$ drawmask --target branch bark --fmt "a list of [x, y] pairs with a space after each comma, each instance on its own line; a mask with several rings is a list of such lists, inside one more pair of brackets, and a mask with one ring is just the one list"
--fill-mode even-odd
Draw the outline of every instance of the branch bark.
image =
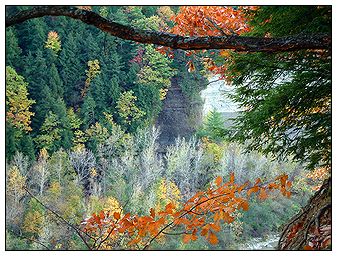
[[267, 38], [249, 37], [233, 35], [229, 36], [188, 37], [157, 31], [140, 30], [135, 28], [117, 23], [106, 19], [94, 12], [75, 7], [65, 6], [39, 6], [19, 12], [6, 18], [6, 28], [31, 19], [46, 16], [65, 16], [82, 21], [87, 24], [92, 25], [105, 32], [113, 36], [128, 40], [146, 44], [152, 44], [170, 47], [170, 48], [188, 50], [213, 49], [232, 49], [237, 51], [256, 52], [275, 52], [294, 51], [304, 49], [331, 49], [331, 35], [323, 34], [290, 36], [278, 38]]

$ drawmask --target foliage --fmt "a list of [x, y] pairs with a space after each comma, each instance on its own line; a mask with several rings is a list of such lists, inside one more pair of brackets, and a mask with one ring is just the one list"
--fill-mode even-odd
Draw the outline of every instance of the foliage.
[[154, 209], [156, 212], [163, 211], [165, 206], [170, 203], [171, 203], [178, 206], [179, 208], [179, 201], [181, 198], [180, 192], [178, 187], [176, 186], [174, 182], [167, 180], [163, 178], [164, 179], [161, 179], [157, 189], [157, 197], [156, 201], [157, 201], [155, 209]]
[[8, 66], [6, 68], [6, 120], [12, 124], [19, 129], [26, 131], [31, 131], [30, 123], [31, 123], [30, 119], [34, 114], [29, 110], [31, 106], [35, 101], [27, 98], [29, 94], [27, 91], [27, 84], [22, 76], [18, 75], [14, 69]]
[[58, 53], [61, 49], [61, 42], [59, 38], [58, 33], [55, 31], [51, 31], [48, 33], [48, 37], [47, 40], [45, 44], [45, 48], [51, 49], [55, 54], [59, 54]]
[[44, 218], [43, 214], [44, 210], [40, 204], [34, 199], [33, 199], [29, 201], [27, 211], [24, 217], [23, 226], [23, 231], [29, 236], [34, 238], [38, 238], [42, 233], [44, 222]]
[[[279, 158], [290, 155], [306, 164], [311, 168], [318, 165], [331, 165], [331, 71], [331, 57], [328, 51], [312, 51], [308, 50], [291, 53], [284, 53], [264, 54], [260, 53], [240, 54], [233, 54], [234, 59], [228, 69], [234, 77], [232, 80], [235, 87], [233, 98], [244, 110], [242, 114], [237, 120], [237, 130], [234, 137], [241, 142], [248, 140], [248, 150], [257, 149], [265, 153], [272, 153]], [[265, 7], [256, 10], [254, 22], [261, 22], [252, 30], [251, 35], [263, 35], [278, 36], [299, 33], [304, 26], [306, 32], [316, 33], [319, 25], [319, 31], [331, 31], [330, 7], [307, 7], [298, 8], [290, 7], [273, 8]], [[286, 18], [287, 22], [280, 25], [280, 21]], [[266, 21], [261, 24], [262, 20]]]
[[[175, 204], [170, 203], [165, 206], [165, 210], [157, 212], [152, 208], [150, 210], [150, 215], [142, 216], [135, 215], [133, 216], [129, 213], [122, 216], [116, 211], [113, 215], [113, 220], [109, 219], [109, 215], [102, 212], [98, 217], [95, 213], [86, 223], [85, 230], [88, 232], [98, 232], [97, 227], [108, 225], [110, 229], [107, 237], [125, 233], [127, 231], [130, 237], [128, 244], [132, 249], [134, 245], [141, 246], [145, 249], [149, 247], [154, 239], [163, 235], [162, 233], [167, 230], [184, 229], [187, 233], [181, 237], [184, 243], [197, 240], [198, 236], [203, 236], [208, 240], [210, 244], [215, 245], [219, 242], [216, 232], [220, 232], [220, 226], [221, 220], [226, 223], [231, 223], [234, 219], [230, 214], [237, 209], [242, 209], [246, 212], [249, 207], [248, 202], [246, 197], [250, 197], [251, 193], [259, 193], [260, 199], [265, 199], [267, 191], [278, 189], [285, 195], [290, 196], [290, 192], [286, 189], [290, 186], [286, 175], [282, 175], [276, 178], [276, 182], [271, 182], [266, 185], [262, 185], [259, 179], [251, 186], [247, 183], [240, 185], [234, 183], [234, 174], [231, 174], [230, 181], [223, 184], [222, 177], [218, 177], [215, 181], [215, 185], [210, 187], [207, 191], [202, 191], [198, 192], [184, 204], [183, 208], [180, 211]], [[211, 213], [212, 223], [206, 223], [207, 213]], [[242, 196], [242, 191], [247, 192], [245, 197]], [[234, 196], [235, 192], [238, 195]]]
[[[316, 186], [331, 173], [331, 73], [331, 54], [327, 51], [299, 51], [288, 53], [239, 53], [221, 50], [185, 52], [129, 42], [108, 35], [93, 27], [89, 27], [76, 20], [57, 17], [31, 20], [6, 30], [6, 247], [10, 249], [50, 249], [54, 250], [117, 249], [234, 249], [240, 239], [277, 231], [301, 207], [312, 193], [312, 186]], [[190, 36], [233, 36], [245, 34], [253, 36], [276, 37], [304, 33], [331, 33], [331, 8], [316, 6], [246, 7], [207, 6], [157, 7], [83, 6], [82, 9], [96, 11], [108, 19], [141, 29], [158, 30]], [[160, 111], [172, 80], [180, 85], [189, 107], [188, 114], [198, 122], [199, 91], [206, 86], [205, 76], [209, 70], [232, 82], [236, 90], [233, 98], [244, 110], [238, 121], [235, 139], [242, 142], [243, 146], [225, 141], [226, 133], [220, 113], [211, 113], [198, 134], [203, 140], [178, 138], [174, 144], [163, 150], [158, 144], [159, 130], [152, 127]], [[289, 154], [317, 168], [307, 176], [303, 175], [303, 167], [291, 162]], [[30, 7], [8, 6], [9, 13], [24, 10]], [[272, 161], [266, 153], [274, 153], [282, 161]]]
[[51, 151], [55, 151], [54, 150], [55, 141], [59, 140], [61, 138], [60, 133], [60, 128], [58, 127], [60, 124], [57, 115], [50, 111], [46, 117], [46, 118], [41, 128], [41, 134], [37, 136], [35, 140], [38, 145], [39, 148], [43, 149], [43, 148]]
[[145, 115], [146, 113], [139, 109], [135, 103], [137, 99], [138, 98], [132, 94], [134, 93], [131, 89], [130, 91], [124, 92], [119, 99], [117, 103], [117, 109], [119, 110], [119, 114], [123, 119], [125, 123], [130, 125], [133, 122]]
[[86, 75], [87, 77], [85, 82], [85, 86], [82, 91], [81, 93], [82, 97], [84, 97], [87, 91], [91, 81], [99, 74], [101, 73], [100, 68], [100, 64], [98, 60], [96, 59], [94, 60], [89, 60], [88, 63], [88, 70], [86, 70]]
[[200, 137], [205, 137], [210, 140], [215, 142], [219, 142], [223, 140], [226, 136], [228, 132], [224, 124], [225, 122], [223, 117], [220, 112], [212, 111], [207, 115], [203, 124], [203, 127], [198, 131], [197, 135]]

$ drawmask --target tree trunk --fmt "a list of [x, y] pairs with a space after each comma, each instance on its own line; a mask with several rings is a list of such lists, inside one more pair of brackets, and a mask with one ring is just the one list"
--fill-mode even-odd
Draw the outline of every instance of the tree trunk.
[[330, 178], [324, 182], [319, 191], [316, 192], [305, 207], [301, 209], [301, 212], [294, 216], [287, 226], [284, 228], [278, 244], [278, 250], [331, 250], [331, 219], [332, 215], [331, 208], [332, 210], [331, 191], [331, 178]]

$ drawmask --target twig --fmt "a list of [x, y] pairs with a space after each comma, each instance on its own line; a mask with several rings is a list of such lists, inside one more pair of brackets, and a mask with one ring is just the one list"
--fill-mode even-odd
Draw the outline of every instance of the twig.
[[[77, 229], [74, 225], [70, 223], [66, 220], [60, 215], [56, 212], [47, 206], [43, 203], [34, 195], [25, 187], [22, 188], [33, 198], [40, 204], [49, 211], [51, 212], [61, 220], [68, 226], [72, 228], [77, 234], [81, 239], [90, 251], [92, 249], [88, 243], [87, 242], [82, 235], [80, 230]], [[87, 234], [84, 232], [83, 232], [83, 233]]]
[[[196, 204], [188, 210], [183, 213], [175, 219], [166, 225], [153, 237], [150, 240], [143, 248], [143, 250], [146, 250], [153, 241], [168, 228], [173, 224], [174, 224], [175, 220], [179, 219], [185, 216], [190, 213], [192, 213], [193, 210], [200, 205], [205, 203], [211, 200], [215, 199], [231, 194], [231, 192], [228, 193], [217, 195], [213, 197], [207, 198], [207, 200], [205, 200]], [[257, 186], [255, 185], [248, 187], [242, 189], [241, 191], [244, 191]], [[259, 185], [260, 188], [266, 185], [271, 182], [266, 182], [264, 183]]]

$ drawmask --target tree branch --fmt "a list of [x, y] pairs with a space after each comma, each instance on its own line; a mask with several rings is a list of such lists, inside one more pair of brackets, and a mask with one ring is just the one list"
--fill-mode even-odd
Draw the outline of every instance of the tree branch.
[[91, 248], [90, 246], [82, 235], [80, 230], [76, 228], [73, 224], [70, 223], [66, 220], [60, 215], [56, 212], [47, 206], [43, 203], [25, 187], [22, 188], [33, 198], [41, 205], [46, 209], [52, 213], [58, 218], [62, 221], [69, 227], [73, 229], [81, 239], [89, 250], [91, 250]]
[[229, 37], [225, 36], [187, 37], [163, 32], [155, 31], [141, 30], [128, 26], [123, 25], [106, 19], [94, 12], [73, 7], [67, 6], [39, 6], [19, 12], [6, 18], [6, 28], [31, 19], [46, 16], [65, 16], [82, 21], [87, 24], [92, 25], [105, 32], [113, 36], [128, 40], [146, 44], [152, 44], [170, 47], [170, 48], [188, 50], [213, 49], [232, 49], [237, 51], [256, 52], [273, 52], [294, 51], [304, 49], [331, 49], [332, 42], [331, 36], [326, 34], [306, 35], [289, 36], [278, 38], [265, 38], [238, 36], [234, 35]]

